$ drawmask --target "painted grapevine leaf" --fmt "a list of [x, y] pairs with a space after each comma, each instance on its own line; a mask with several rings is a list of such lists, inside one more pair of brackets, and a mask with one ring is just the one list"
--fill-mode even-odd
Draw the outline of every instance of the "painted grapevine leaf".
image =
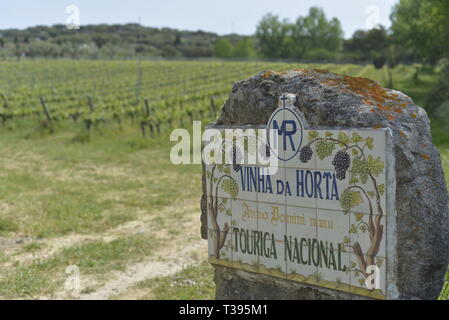
[[227, 175], [231, 175], [231, 171], [230, 166], [224, 166], [223, 171], [223, 173]]
[[363, 213], [357, 213], [355, 214], [356, 222], [358, 222], [362, 221], [363, 217]]
[[380, 258], [376, 258], [376, 265], [380, 268], [382, 267], [384, 260]]
[[239, 187], [237, 183], [234, 179], [227, 179], [222, 182], [222, 187], [223, 191], [224, 191], [230, 195], [231, 195], [232, 198], [236, 198], [238, 194], [239, 190]]
[[365, 233], [367, 230], [367, 226], [363, 224], [361, 225], [360, 225], [359, 229], [363, 232], [361, 233]]
[[362, 197], [361, 192], [355, 191], [351, 191], [351, 208], [355, 208], [356, 207], [364, 202]]
[[352, 176], [349, 183], [351, 184], [355, 184], [359, 182], [359, 179], [356, 177]]
[[331, 132], [326, 132], [325, 134], [325, 138], [326, 136], [328, 138], [333, 136], [333, 133]]
[[353, 224], [352, 224], [350, 229], [349, 232], [351, 234], [357, 234], [357, 227]]
[[371, 150], [374, 148], [374, 139], [370, 137], [367, 137], [365, 140], [366, 145], [370, 151]]
[[360, 181], [364, 184], [366, 183], [369, 176], [369, 169], [367, 161], [366, 161], [361, 157], [357, 157], [353, 159], [351, 171], [352, 176], [360, 178]]
[[367, 164], [369, 169], [372, 174], [377, 177], [379, 174], [383, 172], [384, 168], [384, 164], [380, 157], [376, 158], [374, 158], [370, 155], [369, 157], [368, 155]]
[[313, 141], [314, 140], [319, 137], [319, 133], [316, 131], [309, 131], [308, 138], [309, 142]]
[[342, 132], [340, 132], [338, 138], [338, 140], [344, 144], [348, 144], [350, 142], [350, 138], [349, 137], [346, 133]]
[[385, 185], [383, 184], [381, 185], [379, 185], [378, 188], [380, 194], [383, 195], [384, 195], [385, 191]]
[[352, 139], [351, 139], [353, 143], [358, 143], [363, 141], [363, 138], [356, 132], [355, 131], [352, 135]]

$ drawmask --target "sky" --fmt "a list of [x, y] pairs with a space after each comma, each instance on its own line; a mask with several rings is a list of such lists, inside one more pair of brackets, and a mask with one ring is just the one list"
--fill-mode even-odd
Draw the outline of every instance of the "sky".
[[385, 26], [390, 26], [389, 18], [392, 6], [400, 0], [224, 0], [220, 1], [212, 0], [76, 0], [69, 1], [61, 0], [0, 0], [0, 29], [18, 28], [23, 29], [30, 26], [41, 25], [64, 24], [73, 16], [73, 11], [66, 13], [66, 6], [74, 5], [79, 8], [79, 17], [80, 25], [106, 23], [140, 23], [145, 26], [156, 27], [167, 27], [193, 31], [200, 30], [215, 32], [221, 35], [232, 33], [247, 35], [254, 34], [258, 23], [265, 14], [270, 12], [293, 22], [299, 16], [307, 15], [310, 6], [318, 6], [324, 9], [327, 17], [338, 17], [341, 23], [347, 39], [357, 30], [370, 28], [379, 23]]

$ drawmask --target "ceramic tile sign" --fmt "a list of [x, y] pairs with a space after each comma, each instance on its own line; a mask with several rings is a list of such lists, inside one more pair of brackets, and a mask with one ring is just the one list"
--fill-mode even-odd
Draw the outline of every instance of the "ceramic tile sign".
[[[268, 173], [269, 164], [206, 164], [209, 255], [209, 261], [214, 264], [282, 278], [302, 283], [379, 299], [386, 298], [386, 280], [387, 252], [386, 247], [387, 221], [386, 150], [387, 131], [383, 129], [340, 129], [306, 128], [301, 116], [292, 105], [281, 98], [280, 105], [274, 112], [266, 128], [265, 147], [257, 147], [257, 158], [275, 155], [278, 161], [275, 170]], [[222, 131], [234, 128], [218, 128]]]

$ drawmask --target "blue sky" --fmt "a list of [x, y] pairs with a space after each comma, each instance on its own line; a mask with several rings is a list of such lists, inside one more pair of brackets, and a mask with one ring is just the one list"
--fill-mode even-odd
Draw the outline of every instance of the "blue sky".
[[140, 22], [144, 26], [177, 28], [187, 30], [202, 30], [215, 32], [219, 34], [228, 34], [232, 32], [249, 35], [254, 33], [258, 22], [268, 11], [294, 21], [298, 16], [307, 14], [309, 6], [319, 6], [324, 9], [328, 17], [338, 17], [342, 24], [346, 37], [350, 37], [355, 30], [365, 28], [375, 22], [390, 26], [389, 17], [392, 5], [399, 0], [252, 0], [145, 0], [74, 0], [70, 1], [60, 0], [0, 0], [0, 29], [13, 28], [23, 29], [29, 26], [64, 23], [68, 15], [65, 12], [66, 6], [74, 4], [80, 8], [80, 24], [117, 23]]

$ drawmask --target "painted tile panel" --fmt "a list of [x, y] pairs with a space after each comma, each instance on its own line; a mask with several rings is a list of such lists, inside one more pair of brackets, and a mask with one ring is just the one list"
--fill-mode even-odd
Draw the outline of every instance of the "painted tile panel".
[[[271, 140], [272, 145], [288, 146], [291, 150], [277, 149], [276, 154], [283, 158], [274, 172], [267, 163], [261, 164], [263, 157], [258, 149], [258, 166], [244, 165], [235, 169], [232, 165], [216, 168], [217, 177], [213, 177], [206, 183], [220, 183], [213, 193], [220, 203], [220, 215], [216, 218], [221, 231], [227, 223], [231, 227], [217, 255], [217, 239], [214, 235], [214, 226], [209, 222], [209, 253], [213, 262], [241, 269], [333, 289], [381, 299], [384, 298], [386, 273], [386, 217], [387, 211], [385, 198], [385, 147], [386, 131], [379, 130], [304, 130], [301, 138], [297, 135], [290, 137], [287, 133], [293, 130], [294, 116], [287, 114], [278, 119], [278, 135]], [[375, 222], [378, 215], [377, 196], [379, 196], [383, 217], [375, 227], [383, 226], [383, 233], [376, 256], [372, 259], [364, 255], [373, 244], [369, 234], [377, 231], [370, 229], [370, 212]], [[361, 270], [364, 261], [372, 263], [379, 268], [379, 288], [372, 290], [366, 286], [366, 271]], [[282, 120], [286, 121], [285, 127], [280, 127]], [[212, 167], [208, 166], [209, 178]]]

